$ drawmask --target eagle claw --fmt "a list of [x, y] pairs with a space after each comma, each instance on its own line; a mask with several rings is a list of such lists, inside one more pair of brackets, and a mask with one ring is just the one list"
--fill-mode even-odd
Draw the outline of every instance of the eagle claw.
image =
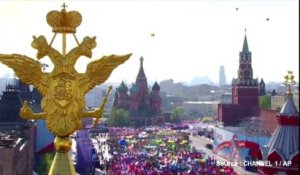
[[20, 110], [20, 116], [25, 119], [32, 119], [34, 115], [34, 114], [28, 105], [28, 102], [25, 100], [23, 105], [21, 109]]

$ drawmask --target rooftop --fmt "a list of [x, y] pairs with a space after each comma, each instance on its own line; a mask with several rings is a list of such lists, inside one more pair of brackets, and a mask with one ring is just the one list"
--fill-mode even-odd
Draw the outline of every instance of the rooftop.
[[293, 95], [292, 94], [288, 94], [284, 104], [280, 112], [280, 116], [282, 115], [291, 116], [295, 116], [299, 117], [299, 113], [293, 99]]
[[271, 136], [271, 133], [267, 130], [264, 127], [263, 123], [268, 121], [260, 117], [249, 117], [245, 119], [240, 123], [240, 126], [236, 127], [222, 127], [222, 129], [233, 132], [242, 134], [246, 136], [267, 136], [267, 137]]
[[217, 101], [185, 101], [182, 103], [187, 104], [217, 104], [221, 102]]
[[13, 131], [0, 131], [0, 149], [3, 148], [12, 148], [14, 147], [24, 140], [24, 139], [20, 137], [20, 133], [15, 131], [16, 130], [11, 130]]
[[221, 128], [228, 131], [237, 133], [247, 136], [255, 136], [253, 137], [258, 136], [267, 136], [267, 137], [271, 136], [269, 132], [268, 134], [268, 132], [263, 130], [262, 128], [257, 128], [254, 132], [250, 132], [242, 127], [219, 127]]

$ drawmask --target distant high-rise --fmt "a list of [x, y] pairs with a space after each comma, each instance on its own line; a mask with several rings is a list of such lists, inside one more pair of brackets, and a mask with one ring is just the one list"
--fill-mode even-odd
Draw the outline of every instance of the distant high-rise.
[[226, 78], [225, 73], [224, 66], [220, 66], [219, 75], [219, 84], [220, 86], [225, 85], [226, 85]]

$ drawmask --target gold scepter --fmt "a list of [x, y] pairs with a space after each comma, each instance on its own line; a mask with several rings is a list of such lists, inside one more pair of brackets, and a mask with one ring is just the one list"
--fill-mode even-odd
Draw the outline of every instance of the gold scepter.
[[[100, 110], [101, 111], [100, 114], [101, 115], [103, 115], [104, 108], [107, 102], [107, 100], [108, 96], [112, 89], [112, 85], [111, 84], [108, 88], [107, 93], [106, 91], [106, 95], [101, 105]], [[94, 122], [94, 126], [95, 128], [98, 122], [101, 117], [100, 115], [99, 117], [98, 116]]]

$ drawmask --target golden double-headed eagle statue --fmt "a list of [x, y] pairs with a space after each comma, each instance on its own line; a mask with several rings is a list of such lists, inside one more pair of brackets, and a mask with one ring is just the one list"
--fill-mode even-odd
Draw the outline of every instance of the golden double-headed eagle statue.
[[[93, 111], [85, 111], [85, 94], [94, 87], [101, 84], [107, 80], [114, 69], [121, 64], [128, 60], [131, 54], [123, 55], [115, 55], [105, 56], [89, 63], [85, 73], [79, 73], [75, 70], [74, 66], [78, 58], [82, 56], [92, 58], [92, 51], [96, 46], [96, 37], [85, 37], [80, 44], [75, 34], [77, 28], [80, 24], [82, 20], [81, 14], [76, 11], [67, 12], [64, 4], [61, 11], [50, 11], [47, 15], [47, 22], [52, 28], [54, 36], [49, 44], [44, 36], [33, 37], [31, 45], [37, 52], [37, 60], [20, 54], [0, 54], [0, 62], [13, 69], [18, 78], [24, 83], [33, 85], [38, 90], [42, 97], [41, 105], [42, 113], [33, 113], [29, 106], [27, 101], [25, 101], [20, 111], [20, 117], [27, 119], [44, 119], [49, 130], [56, 135], [55, 146], [58, 154], [53, 163], [49, 174], [74, 174], [74, 167], [67, 168], [61, 165], [64, 159], [67, 166], [70, 162], [67, 152], [70, 148], [71, 142], [69, 135], [81, 128], [81, 119], [85, 117], [92, 117], [98, 119], [102, 116], [103, 110], [103, 105]], [[46, 56], [50, 58], [55, 68], [50, 73], [42, 71], [42, 65], [38, 60]], [[66, 54], [66, 34], [72, 34], [78, 45]], [[62, 53], [51, 46], [58, 32], [62, 35]]]
[[[92, 57], [92, 49], [96, 47], [96, 37], [85, 37], [81, 43], [66, 54], [62, 54], [58, 51], [49, 45], [44, 36], [34, 37], [31, 46], [38, 51], [36, 56], [38, 60], [48, 55], [54, 65], [54, 70], [50, 73], [42, 72], [41, 62], [24, 55], [14, 54], [0, 54], [0, 62], [13, 69], [15, 73], [24, 83], [33, 85], [40, 93], [43, 98], [41, 103], [42, 113], [33, 113], [29, 107], [27, 102], [25, 101], [20, 113], [21, 117], [27, 119], [46, 119], [46, 124], [50, 131], [59, 136], [67, 136], [80, 129], [82, 117], [89, 117], [100, 118], [102, 110], [98, 109], [94, 111], [85, 111], [85, 102], [84, 95], [95, 86], [101, 84], [106, 81], [114, 69], [118, 66], [123, 63], [129, 58], [131, 54], [121, 56], [115, 55], [105, 56], [89, 63], [85, 73], [79, 73], [75, 70], [74, 66], [77, 60], [81, 56]], [[47, 21], [52, 27], [54, 32], [63, 34], [76, 32], [76, 27], [81, 23], [81, 16], [78, 12], [74, 11], [67, 13], [64, 6], [61, 12], [57, 11], [50, 11], [47, 16]]]

